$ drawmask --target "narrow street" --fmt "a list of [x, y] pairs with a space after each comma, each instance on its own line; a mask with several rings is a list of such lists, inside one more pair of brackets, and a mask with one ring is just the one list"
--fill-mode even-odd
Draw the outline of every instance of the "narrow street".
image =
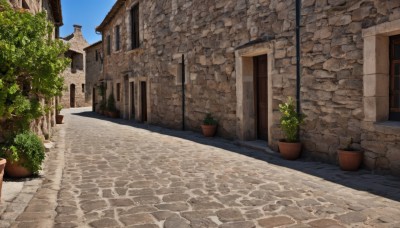
[[[65, 122], [58, 133], [65, 137], [56, 148], [63, 152], [64, 167], [59, 188], [51, 187], [47, 192], [55, 194], [56, 208], [48, 217], [45, 213], [29, 213], [29, 208], [46, 208], [47, 203], [36, 195], [23, 214], [19, 216], [13, 226], [18, 227], [35, 227], [31, 224], [45, 224], [56, 227], [164, 227], [169, 228], [192, 227], [227, 227], [231, 228], [274, 227], [400, 227], [400, 180], [391, 176], [374, 175], [365, 170], [355, 173], [344, 173], [336, 166], [306, 161], [285, 161], [276, 156], [238, 147], [232, 142], [218, 138], [206, 139], [196, 133], [175, 131], [153, 126], [137, 124], [124, 120], [107, 119], [86, 109], [74, 109], [66, 112]], [[47, 195], [42, 189], [55, 181], [44, 181], [42, 188], [37, 194]], [[40, 223], [40, 219], [53, 219], [54, 223]]]

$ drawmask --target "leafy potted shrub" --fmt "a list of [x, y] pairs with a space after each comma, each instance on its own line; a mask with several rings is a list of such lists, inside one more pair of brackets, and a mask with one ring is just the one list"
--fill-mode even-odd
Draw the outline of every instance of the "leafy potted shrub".
[[6, 159], [0, 157], [0, 200], [1, 200], [2, 184], [3, 183], [4, 169], [6, 165]]
[[105, 99], [102, 99], [100, 103], [99, 112], [101, 115], [105, 115], [105, 114], [107, 107], [107, 103]]
[[26, 131], [16, 135], [13, 139], [6, 143], [6, 145], [3, 149], [4, 154], [8, 162], [5, 167], [5, 171], [8, 176], [18, 178], [27, 177], [33, 174], [37, 174], [41, 170], [41, 166], [45, 158], [45, 149], [42, 142], [38, 136], [32, 132]]
[[56, 124], [62, 124], [64, 116], [65, 115], [61, 115], [60, 113], [63, 108], [63, 106], [59, 104], [56, 106]]
[[298, 141], [298, 135], [299, 127], [304, 121], [305, 115], [297, 113], [295, 107], [293, 99], [289, 96], [287, 102], [279, 105], [279, 109], [282, 115], [280, 121], [281, 127], [285, 136], [285, 139], [280, 140], [278, 144], [279, 150], [282, 157], [288, 160], [295, 160], [300, 156], [302, 147], [301, 142]]
[[338, 155], [339, 165], [342, 170], [347, 171], [354, 171], [358, 170], [363, 160], [363, 152], [352, 147], [353, 141], [351, 137], [349, 143], [346, 147], [347, 148], [339, 149], [338, 151]]
[[113, 95], [113, 94], [112, 92], [109, 96], [108, 100], [107, 101], [107, 106], [108, 116], [114, 118], [118, 118], [119, 116], [119, 111], [116, 109], [115, 104], [115, 99]]
[[206, 137], [212, 137], [215, 135], [218, 122], [214, 119], [210, 113], [208, 113], [203, 121], [203, 123], [201, 126], [203, 135]]

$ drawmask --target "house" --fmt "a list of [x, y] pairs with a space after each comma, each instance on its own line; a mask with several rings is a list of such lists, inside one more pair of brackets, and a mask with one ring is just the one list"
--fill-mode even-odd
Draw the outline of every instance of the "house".
[[178, 129], [198, 130], [206, 113], [212, 113], [219, 121], [218, 136], [246, 141], [263, 140], [275, 150], [282, 135], [279, 126], [280, 113], [277, 106], [291, 96], [297, 98], [301, 112], [307, 115], [306, 123], [302, 127], [300, 137], [307, 155], [323, 161], [335, 163], [337, 150], [352, 141], [352, 146], [365, 151], [364, 165], [370, 169], [388, 171], [400, 175], [400, 61], [400, 1], [349, 0], [337, 1], [277, 1], [259, 0], [253, 1], [213, 0], [199, 1], [118, 0], [96, 30], [102, 33], [104, 60], [103, 72], [100, 78], [106, 85], [107, 96], [114, 94], [121, 117]]
[[100, 107], [99, 108], [101, 98], [100, 95], [100, 89], [101, 81], [98, 81], [101, 77], [103, 67], [102, 60], [103, 62], [102, 41], [99, 41], [85, 48], [84, 49], [86, 56], [86, 74], [85, 78], [86, 84], [86, 89], [85, 98], [87, 103], [92, 103], [93, 111], [97, 111]]
[[82, 31], [82, 26], [78, 25], [74, 25], [74, 32], [66, 37], [62, 38], [64, 42], [69, 44], [69, 49], [65, 55], [71, 59], [71, 66], [65, 70], [63, 74], [65, 87], [63, 94], [60, 99], [60, 102], [63, 107], [68, 108], [83, 107], [90, 106], [92, 102], [86, 102], [85, 97], [85, 74], [86, 70], [85, 67], [86, 59], [85, 61], [86, 54], [84, 48], [89, 45], [83, 36]]

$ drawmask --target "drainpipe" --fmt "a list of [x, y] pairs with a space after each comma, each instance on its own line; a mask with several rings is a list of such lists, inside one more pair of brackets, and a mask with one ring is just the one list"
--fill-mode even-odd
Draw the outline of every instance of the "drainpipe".
[[182, 130], [185, 131], [185, 59], [183, 53], [182, 55], [182, 67], [181, 71], [182, 79], [181, 78], [182, 86]]
[[[301, 57], [301, 51], [300, 44], [301, 46], [300, 33], [301, 13], [301, 0], [296, 0], [296, 101], [297, 113], [300, 113], [301, 107], [300, 109], [301, 102], [300, 102], [301, 76], [301, 67], [300, 63]], [[298, 134], [298, 139], [300, 136], [300, 134]]]

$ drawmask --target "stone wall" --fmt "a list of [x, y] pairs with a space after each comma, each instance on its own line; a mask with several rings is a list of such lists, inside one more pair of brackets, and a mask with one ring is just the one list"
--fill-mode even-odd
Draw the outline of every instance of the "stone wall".
[[[76, 107], [82, 107], [91, 106], [91, 102], [85, 100], [85, 92], [86, 88], [85, 79], [85, 62], [86, 64], [84, 48], [88, 46], [87, 42], [83, 36], [81, 30], [81, 26], [77, 25], [74, 25], [74, 33], [62, 39], [71, 46], [66, 54], [66, 56], [72, 59], [71, 66], [64, 71], [63, 75], [65, 88], [62, 96], [60, 100], [61, 105], [65, 108]], [[73, 87], [75, 87], [75, 91], [74, 93]], [[73, 100], [73, 96], [75, 97]]]
[[96, 103], [92, 104], [98, 111], [99, 105], [99, 99], [100, 99], [98, 87], [100, 84], [99, 80], [101, 79], [102, 71], [102, 42], [100, 41], [90, 46], [85, 48], [86, 58], [86, 74], [85, 78], [86, 84], [86, 90], [85, 97], [86, 103], [92, 103], [93, 97], [95, 102]]
[[[251, 98], [255, 96], [252, 90], [253, 56], [268, 54], [269, 78], [269, 105], [268, 112], [269, 134], [269, 145], [276, 150], [278, 141], [282, 136], [279, 126], [278, 104], [286, 100], [287, 96], [296, 96], [295, 1], [288, 0], [229, 0], [213, 1], [152, 0], [140, 2], [140, 48], [130, 51], [130, 8], [138, 1], [116, 1], [120, 8], [113, 11], [118, 12], [99, 28], [103, 33], [103, 42], [109, 34], [113, 43], [115, 25], [121, 25], [123, 48], [119, 51], [113, 50], [110, 56], [105, 55], [104, 78], [115, 87], [115, 83], [135, 82], [137, 96], [134, 104], [140, 107], [140, 94], [139, 81], [148, 81], [149, 123], [175, 128], [181, 128], [182, 101], [181, 76], [183, 54], [186, 77], [186, 106], [185, 121], [188, 129], [198, 131], [206, 113], [211, 112], [219, 121], [218, 136], [251, 140], [256, 139], [244, 135], [254, 135], [253, 129], [245, 128], [254, 121], [254, 105]], [[323, 161], [336, 163], [336, 150], [352, 141], [354, 147], [366, 151], [365, 166], [372, 169], [400, 171], [399, 127], [386, 127], [365, 119], [364, 47], [363, 30], [375, 25], [400, 19], [400, 2], [377, 0], [303, 0], [301, 14], [301, 109], [308, 117], [300, 133], [306, 154]], [[132, 118], [125, 96], [129, 90], [122, 90], [122, 100], [117, 104], [124, 118]], [[140, 120], [140, 109], [133, 118]], [[243, 109], [251, 110], [243, 115]], [[102, 48], [106, 51], [106, 41]]]

